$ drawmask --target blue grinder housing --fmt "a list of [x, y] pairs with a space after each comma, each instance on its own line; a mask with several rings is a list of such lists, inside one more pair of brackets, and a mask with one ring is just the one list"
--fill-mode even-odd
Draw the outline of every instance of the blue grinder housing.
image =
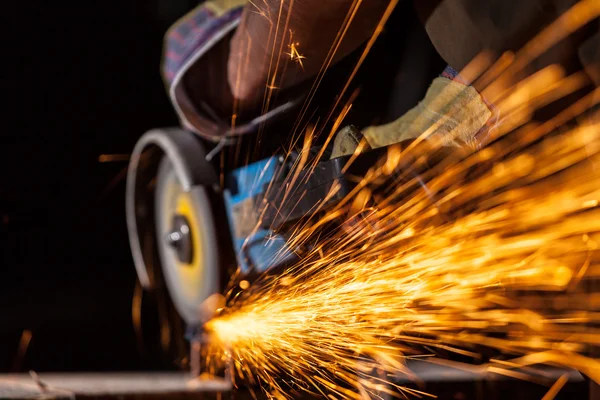
[[262, 214], [260, 204], [268, 190], [278, 190], [271, 185], [275, 180], [278, 169], [278, 157], [270, 157], [233, 171], [228, 175], [223, 196], [234, 248], [236, 255], [240, 272], [244, 274], [265, 272], [269, 269], [293, 261], [297, 256], [287, 247], [285, 237], [281, 234], [275, 232], [261, 224]]

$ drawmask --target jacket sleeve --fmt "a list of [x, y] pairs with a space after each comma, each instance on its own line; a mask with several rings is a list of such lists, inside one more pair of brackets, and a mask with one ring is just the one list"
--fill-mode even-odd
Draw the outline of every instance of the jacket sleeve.
[[[428, 14], [428, 18], [425, 24], [429, 37], [439, 53], [452, 68], [460, 70], [479, 53], [485, 50], [494, 52], [499, 55], [506, 51], [516, 52], [546, 27], [579, 2], [579, 0], [443, 0], [438, 2]], [[587, 17], [592, 16], [591, 21], [550, 48], [534, 60], [529, 65], [517, 79], [521, 79], [551, 64], [560, 64], [569, 73], [584, 69], [597, 85], [600, 84], [599, 76], [600, 46], [600, 23], [598, 19], [599, 8], [589, 6]], [[593, 0], [587, 0], [590, 6], [594, 4]]]

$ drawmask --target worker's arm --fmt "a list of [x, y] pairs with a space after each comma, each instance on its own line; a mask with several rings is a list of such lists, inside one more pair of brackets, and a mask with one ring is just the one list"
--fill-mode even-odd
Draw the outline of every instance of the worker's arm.
[[[344, 27], [344, 22], [356, 8], [356, 13], [332, 59], [331, 65], [357, 48], [372, 35], [389, 2], [384, 0], [254, 0], [248, 4], [244, 10], [241, 24], [232, 41], [228, 69], [228, 79], [232, 92], [236, 98], [248, 101], [262, 97], [266, 86], [274, 86], [280, 89], [286, 88], [316, 75], [326, 61], [338, 34]], [[298, 52], [290, 57], [292, 42]]]

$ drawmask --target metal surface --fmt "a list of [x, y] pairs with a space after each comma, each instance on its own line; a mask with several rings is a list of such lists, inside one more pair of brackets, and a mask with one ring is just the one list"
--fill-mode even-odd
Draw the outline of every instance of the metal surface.
[[[155, 214], [158, 251], [165, 280], [172, 300], [179, 314], [188, 324], [195, 325], [203, 322], [201, 303], [211, 295], [219, 291], [219, 261], [216, 227], [207, 191], [203, 186], [195, 186], [188, 191], [185, 190], [171, 160], [165, 156], [161, 162], [157, 173], [155, 196]], [[173, 223], [178, 220], [188, 221], [184, 224], [180, 224], [178, 228], [188, 232], [178, 232], [182, 239], [188, 237], [187, 246], [174, 247], [168, 237], [173, 234]]]
[[[198, 380], [190, 378], [190, 374], [176, 373], [111, 373], [93, 374], [85, 373], [63, 374], [42, 373], [36, 378], [26, 374], [0, 375], [0, 399], [25, 399], [114, 398], [162, 398], [176, 399], [183, 398], [223, 398], [221, 393], [233, 391], [231, 383], [223, 379]], [[468, 370], [421, 361], [409, 360], [406, 365], [415, 375], [416, 381], [420, 383], [417, 388], [440, 399], [486, 400], [542, 398], [551, 384], [565, 374], [568, 378], [568, 383], [556, 399], [574, 398], [595, 400], [594, 394], [585, 391], [587, 384], [582, 376], [577, 371], [554, 368], [546, 368], [540, 371], [538, 383], [529, 382], [475, 369]], [[239, 389], [235, 391], [235, 398], [242, 399], [254, 398], [239, 382]], [[393, 383], [403, 386], [414, 387], [414, 381], [406, 377], [398, 377]], [[304, 399], [316, 398], [308, 394], [298, 393], [293, 398]], [[258, 398], [268, 398], [257, 390]]]
[[201, 398], [205, 395], [215, 395], [232, 390], [230, 382], [220, 379], [202, 380], [192, 379], [189, 375], [181, 373], [104, 373], [100, 374], [90, 373], [57, 374], [52, 373], [40, 373], [39, 376], [26, 374], [0, 375], [0, 399], [61, 399], [86, 397], [118, 398], [131, 397], [139, 399], [146, 397], [163, 397], [167, 395], [171, 398]]

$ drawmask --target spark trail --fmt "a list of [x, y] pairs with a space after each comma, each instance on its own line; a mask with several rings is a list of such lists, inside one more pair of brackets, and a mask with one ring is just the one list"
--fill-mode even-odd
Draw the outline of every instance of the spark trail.
[[[420, 178], [427, 180], [428, 193], [412, 179], [400, 184], [376, 202], [360, 201], [369, 206], [332, 210], [316, 223], [300, 230], [290, 239], [298, 244], [318, 234], [316, 227], [325, 220], [341, 219], [346, 226], [323, 240], [299, 265], [276, 277], [266, 278], [241, 300], [235, 301], [207, 326], [214, 336], [209, 362], [223, 359], [223, 349], [227, 349], [238, 375], [284, 392], [277, 377], [286, 377], [287, 382], [310, 387], [326, 387], [337, 396], [352, 398], [381, 390], [380, 384], [369, 378], [374, 365], [392, 375], [411, 375], [402, 362], [405, 357], [431, 352], [424, 348], [449, 350], [479, 358], [476, 347], [482, 346], [498, 350], [504, 361], [511, 356], [527, 356], [511, 363], [514, 368], [547, 362], [557, 363], [581, 370], [595, 380], [600, 380], [600, 361], [576, 356], [600, 345], [600, 332], [589, 324], [600, 322], [598, 295], [584, 291], [581, 283], [598, 277], [598, 244], [600, 240], [600, 177], [595, 169], [600, 159], [599, 124], [582, 125], [508, 156], [504, 150], [516, 141], [513, 135], [459, 161], [443, 162]], [[366, 180], [376, 181], [397, 168], [403, 155], [392, 150]], [[481, 170], [478, 177], [466, 178], [469, 167], [492, 161], [493, 167]], [[527, 138], [536, 128], [516, 133], [518, 138]], [[371, 197], [366, 184], [356, 197]], [[340, 380], [354, 390], [345, 391]]]
[[[530, 122], [535, 110], [590, 85], [581, 73], [568, 76], [555, 64], [515, 84], [507, 79], [545, 49], [600, 13], [597, 2], [583, 0], [520, 52], [503, 56], [496, 64], [483, 68], [475, 62], [463, 71], [496, 106], [499, 120], [490, 132], [491, 143], [481, 150], [459, 149], [416, 176], [405, 173], [443, 147], [434, 125], [406, 149], [391, 145], [386, 156], [358, 181], [353, 192], [332, 209], [318, 214], [294, 226], [288, 245], [294, 249], [315, 242], [299, 263], [278, 276], [265, 277], [229, 303], [206, 327], [211, 339], [204, 351], [205, 369], [214, 372], [228, 364], [233, 376], [258, 384], [275, 397], [289, 393], [289, 387], [342, 399], [376, 398], [382, 393], [426, 394], [392, 384], [396, 376], [417, 379], [405, 364], [406, 358], [450, 352], [470, 357], [477, 370], [522, 377], [538, 376], [534, 367], [543, 363], [571, 367], [600, 383], [600, 361], [590, 356], [600, 345], [600, 296], [588, 287], [600, 277], [600, 135], [599, 88], [545, 122]], [[562, 376], [549, 393], [548, 399], [566, 382]], [[300, 163], [299, 168], [311, 168], [311, 163]]]

